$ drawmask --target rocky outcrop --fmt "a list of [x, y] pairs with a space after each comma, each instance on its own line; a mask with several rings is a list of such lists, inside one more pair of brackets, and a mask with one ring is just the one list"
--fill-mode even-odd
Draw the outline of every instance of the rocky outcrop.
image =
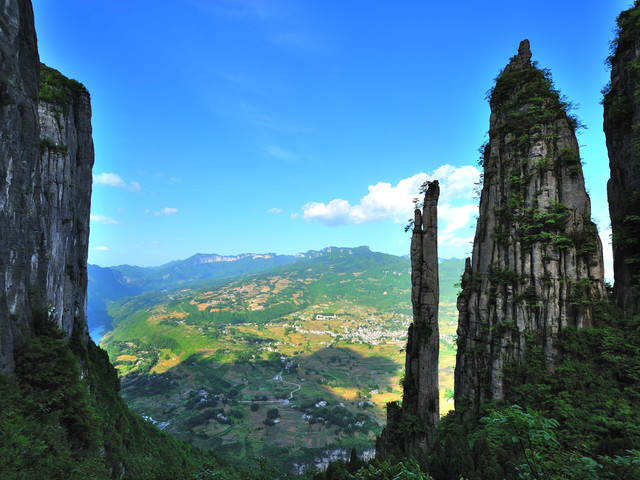
[[406, 352], [405, 375], [403, 386], [402, 420], [406, 424], [415, 424], [421, 427], [407, 430], [405, 440], [405, 452], [409, 453], [417, 449], [423, 451], [429, 446], [433, 430], [439, 419], [439, 396], [438, 373], [439, 345], [438, 310], [439, 298], [437, 236], [437, 204], [439, 196], [439, 185], [437, 180], [428, 184], [422, 212], [416, 208], [410, 253], [411, 263], [413, 321], [409, 328]]
[[[44, 317], [52, 318], [70, 337], [76, 322], [86, 332], [86, 267], [93, 150], [91, 135], [89, 94], [77, 82], [69, 81], [58, 73], [40, 66], [31, 3], [27, 0], [6, 0], [0, 18], [0, 143], [2, 155], [0, 166], [0, 353], [0, 369], [12, 371], [14, 363], [14, 351], [30, 337], [37, 334], [38, 324]], [[43, 82], [39, 85], [41, 72]]]
[[611, 70], [611, 80], [603, 100], [604, 112], [604, 128], [610, 163], [611, 177], [607, 185], [612, 231], [615, 281], [613, 291], [616, 302], [627, 315], [640, 314], [640, 15], [640, 7], [636, 6], [620, 14], [618, 18], [619, 34], [615, 44], [614, 55], [610, 58]]
[[604, 296], [602, 249], [596, 227], [591, 220], [590, 201], [586, 192], [575, 131], [578, 122], [567, 114], [567, 106], [554, 88], [548, 73], [532, 63], [529, 42], [524, 40], [518, 52], [498, 77], [490, 96], [491, 111], [489, 137], [483, 156], [484, 174], [477, 227], [471, 261], [467, 261], [459, 300], [458, 348], [455, 375], [455, 409], [464, 416], [477, 413], [485, 400], [502, 400], [508, 397], [510, 387], [527, 381], [527, 362], [536, 355], [549, 369], [553, 369], [556, 353], [554, 342], [560, 330], [568, 326], [581, 328], [593, 325], [593, 309]]

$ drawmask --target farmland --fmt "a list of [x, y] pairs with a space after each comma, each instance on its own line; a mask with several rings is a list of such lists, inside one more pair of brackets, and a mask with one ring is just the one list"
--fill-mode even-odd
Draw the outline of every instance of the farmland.
[[[166, 431], [236, 461], [266, 455], [281, 467], [286, 455], [289, 466], [309, 463], [327, 448], [370, 450], [385, 420], [385, 403], [401, 398], [400, 382], [403, 373], [406, 332], [411, 319], [409, 261], [404, 258], [372, 253], [366, 249], [334, 249], [312, 258], [220, 285], [153, 291], [115, 303], [109, 308], [116, 327], [101, 340], [121, 376], [123, 396], [133, 409]], [[442, 276], [452, 284], [444, 287], [440, 309], [441, 341], [441, 403], [443, 412], [450, 408], [455, 352], [456, 311], [453, 281], [460, 276], [461, 261], [450, 261], [440, 265], [451, 274]]]

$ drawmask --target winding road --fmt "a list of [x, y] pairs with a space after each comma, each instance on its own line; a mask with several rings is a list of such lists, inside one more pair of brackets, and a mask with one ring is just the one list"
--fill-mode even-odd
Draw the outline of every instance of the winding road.
[[282, 403], [286, 400], [292, 400], [295, 393], [302, 389], [301, 385], [296, 383], [287, 381], [282, 378], [283, 370], [273, 379], [280, 381], [285, 384], [294, 385], [296, 388], [290, 392], [288, 399], [272, 400], [241, 400], [237, 403], [254, 403], [258, 404], [277, 403]]

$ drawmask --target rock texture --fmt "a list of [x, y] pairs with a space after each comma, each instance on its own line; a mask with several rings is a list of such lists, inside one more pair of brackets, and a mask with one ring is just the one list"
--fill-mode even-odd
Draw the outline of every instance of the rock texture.
[[608, 195], [613, 237], [614, 271], [615, 278], [614, 296], [617, 303], [625, 313], [631, 315], [640, 314], [640, 14], [640, 7], [637, 6], [621, 13], [618, 19], [619, 35], [615, 45], [614, 54], [611, 58], [611, 81], [603, 102], [604, 110], [604, 128], [610, 163], [611, 177], [608, 183]]
[[414, 418], [422, 428], [410, 430], [405, 438], [405, 453], [418, 449], [423, 451], [429, 446], [433, 430], [439, 419], [439, 395], [438, 372], [439, 346], [438, 311], [439, 297], [437, 235], [437, 204], [439, 196], [439, 185], [437, 180], [428, 184], [422, 212], [418, 209], [415, 210], [414, 226], [411, 243], [412, 291], [413, 321], [409, 328], [406, 352], [405, 375], [403, 386], [402, 419], [406, 422]]
[[577, 121], [566, 113], [567, 108], [554, 88], [548, 73], [532, 64], [529, 43], [526, 39], [499, 77], [490, 96], [491, 114], [489, 136], [483, 155], [484, 175], [472, 260], [467, 262], [459, 298], [458, 352], [455, 373], [455, 409], [464, 416], [476, 414], [484, 401], [506, 399], [512, 385], [527, 382], [527, 360], [537, 355], [549, 369], [553, 369], [555, 354], [554, 341], [560, 330], [568, 326], [589, 327], [593, 322], [593, 309], [604, 296], [602, 249], [596, 227], [591, 220], [590, 201], [585, 189], [575, 130]]
[[2, 157], [0, 171], [0, 369], [12, 371], [14, 363], [14, 351], [27, 339], [37, 333], [37, 323], [44, 315], [52, 318], [70, 336], [76, 323], [86, 331], [86, 266], [93, 152], [91, 133], [89, 94], [79, 85], [44, 67], [43, 87], [39, 86], [40, 70], [32, 8], [29, 0], [7, 0], [1, 8], [0, 27], [0, 150]]

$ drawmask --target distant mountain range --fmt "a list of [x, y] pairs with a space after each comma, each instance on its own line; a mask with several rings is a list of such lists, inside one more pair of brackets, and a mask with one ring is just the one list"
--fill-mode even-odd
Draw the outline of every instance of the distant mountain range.
[[266, 271], [272, 268], [292, 263], [309, 254], [299, 254], [301, 256], [247, 253], [234, 256], [225, 256], [214, 254], [202, 254], [198, 253], [184, 260], [173, 261], [162, 266], [145, 268], [136, 266], [124, 265], [105, 267], [89, 264], [88, 269], [89, 282], [88, 287], [88, 322], [90, 331], [97, 335], [110, 328], [112, 320], [107, 311], [108, 304], [120, 299], [151, 291], [169, 289], [201, 283], [213, 285], [249, 274]]
[[[371, 251], [367, 246], [354, 248], [332, 247], [290, 255], [246, 253], [234, 256], [198, 253], [186, 259], [173, 261], [158, 267], [143, 267], [124, 265], [105, 267], [88, 264], [88, 304], [87, 308], [89, 329], [93, 337], [99, 337], [105, 331], [111, 329], [112, 318], [109, 314], [107, 308], [111, 303], [127, 297], [132, 297], [147, 292], [176, 289], [180, 287], [209, 286], [221, 285], [230, 281], [239, 279], [247, 275], [266, 272], [279, 267], [320, 258], [329, 262], [335, 261], [340, 268], [357, 268], [363, 258], [375, 259], [402, 265], [406, 269], [411, 268], [407, 256], [395, 256]], [[445, 260], [440, 259], [440, 273], [443, 285], [451, 286], [459, 282], [460, 260], [455, 259]], [[441, 293], [444, 302], [456, 302], [446, 287]]]
[[[111, 329], [112, 318], [107, 309], [110, 304], [127, 297], [132, 297], [148, 292], [176, 289], [182, 287], [212, 286], [221, 285], [248, 275], [267, 272], [273, 269], [296, 263], [321, 259], [326, 262], [335, 262], [335, 267], [355, 271], [365, 258], [374, 259], [410, 269], [410, 263], [406, 256], [389, 255], [372, 251], [366, 246], [353, 248], [329, 247], [319, 250], [313, 250], [295, 255], [278, 255], [274, 253], [245, 253], [238, 255], [222, 255], [198, 253], [184, 260], [176, 260], [157, 267], [140, 267], [128, 265], [120, 265], [112, 267], [103, 267], [88, 264], [89, 279], [87, 307], [89, 330], [94, 338], [98, 338], [106, 331]], [[445, 260], [440, 259], [440, 269], [441, 283], [450, 287], [460, 281], [460, 264], [462, 260], [453, 259]], [[443, 302], [455, 302], [455, 293], [446, 288], [440, 292]]]

